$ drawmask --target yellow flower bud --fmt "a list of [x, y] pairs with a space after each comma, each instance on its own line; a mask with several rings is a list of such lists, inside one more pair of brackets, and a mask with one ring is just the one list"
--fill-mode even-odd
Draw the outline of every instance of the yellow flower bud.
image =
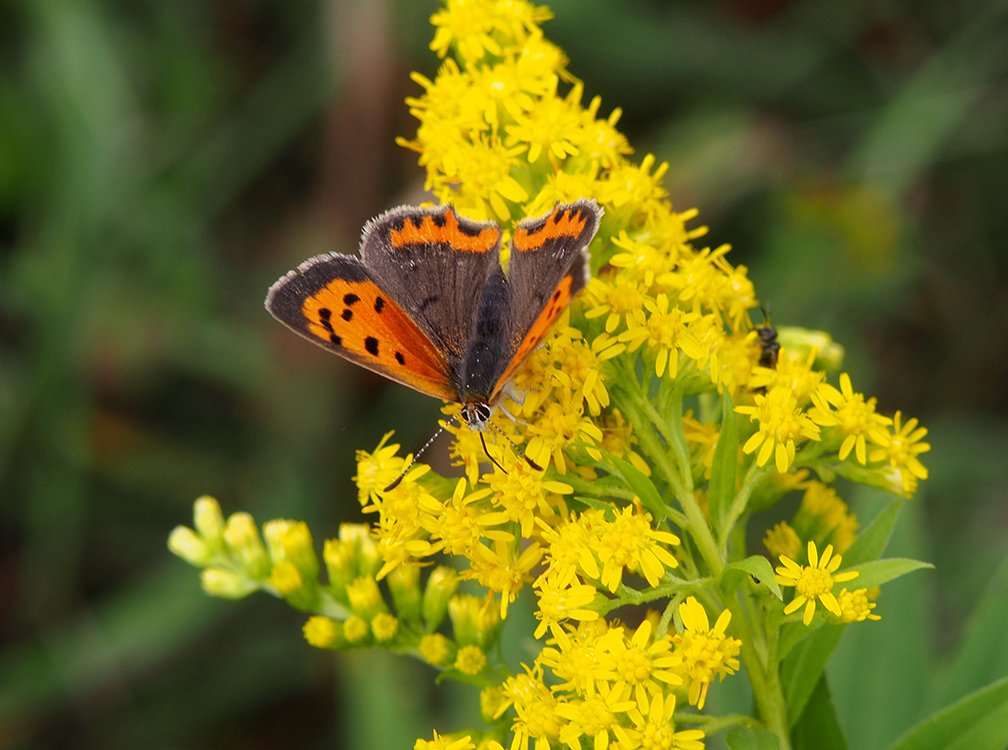
[[251, 514], [242, 512], [233, 514], [228, 518], [223, 532], [224, 540], [232, 553], [251, 577], [259, 579], [265, 578], [270, 572], [270, 562], [257, 528]]
[[201, 574], [201, 583], [204, 590], [212, 596], [231, 599], [243, 598], [257, 589], [257, 584], [245, 576], [232, 570], [217, 566], [213, 566], [204, 569]]
[[381, 643], [392, 640], [398, 632], [399, 626], [399, 620], [391, 614], [385, 613], [380, 613], [371, 620], [371, 631], [373, 634], [376, 642]]
[[219, 549], [222, 545], [222, 537], [225, 521], [219, 504], [216, 499], [208, 495], [203, 495], [194, 502], [194, 526], [197, 533], [201, 536], [211, 549]]
[[213, 556], [207, 545], [193, 530], [188, 527], [180, 525], [174, 528], [170, 534], [168, 541], [168, 547], [171, 552], [192, 565], [199, 567], [204, 567], [212, 560]]
[[341, 622], [328, 617], [317, 615], [308, 619], [303, 627], [303, 633], [306, 640], [309, 644], [317, 648], [330, 649], [338, 649], [346, 643]]

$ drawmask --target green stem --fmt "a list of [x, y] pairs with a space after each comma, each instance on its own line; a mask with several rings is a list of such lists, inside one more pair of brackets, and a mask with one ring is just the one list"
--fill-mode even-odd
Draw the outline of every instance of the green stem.
[[658, 472], [673, 491], [686, 517], [685, 529], [689, 531], [704, 561], [715, 578], [723, 572], [724, 564], [713, 536], [701, 509], [691, 489], [687, 489], [680, 477], [680, 472], [670, 459], [667, 451], [661, 444], [654, 432], [642, 427], [645, 423], [638, 403], [643, 400], [640, 395], [626, 392], [629, 397], [624, 406], [638, 428], [635, 433], [642, 448], [652, 460]]
[[754, 461], [746, 473], [739, 491], [735, 495], [722, 521], [722, 527], [719, 531], [720, 538], [719, 549], [723, 556], [726, 552], [729, 533], [745, 510], [752, 493], [769, 471], [768, 467], [758, 467]]
[[785, 702], [776, 659], [777, 650], [775, 643], [770, 643], [765, 651], [766, 663], [760, 657], [756, 628], [740, 601], [736, 599], [728, 603], [733, 614], [732, 621], [733, 629], [742, 642], [740, 657], [750, 682], [758, 714], [767, 729], [777, 735], [780, 745], [780, 750], [790, 750], [789, 726]]

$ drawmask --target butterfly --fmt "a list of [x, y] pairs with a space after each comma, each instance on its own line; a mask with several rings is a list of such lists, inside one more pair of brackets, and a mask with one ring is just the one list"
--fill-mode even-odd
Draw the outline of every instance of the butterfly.
[[603, 211], [593, 199], [582, 199], [569, 203], [558, 203], [547, 215], [522, 220], [513, 231], [507, 271], [500, 264], [502, 229], [498, 224], [460, 217], [451, 205], [429, 208], [410, 206], [396, 207], [367, 222], [362, 232], [359, 257], [329, 252], [309, 259], [276, 281], [267, 292], [265, 307], [277, 320], [305, 338], [353, 362], [432, 397], [461, 404], [460, 417], [470, 428], [483, 430], [511, 375], [537, 346], [589, 277], [588, 247], [598, 229]]

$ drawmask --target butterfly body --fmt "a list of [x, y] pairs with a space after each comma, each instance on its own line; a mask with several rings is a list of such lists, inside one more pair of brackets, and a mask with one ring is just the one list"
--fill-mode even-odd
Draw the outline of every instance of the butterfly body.
[[501, 227], [460, 217], [451, 206], [425, 208], [405, 206], [390, 210], [368, 223], [362, 233], [360, 257], [331, 253], [313, 257], [278, 280], [268, 291], [265, 306], [278, 320], [302, 336], [354, 362], [426, 394], [463, 405], [461, 418], [475, 430], [484, 427], [505, 384], [586, 282], [589, 274], [587, 247], [597, 230], [602, 211], [592, 200], [585, 199], [557, 205], [548, 215], [520, 222], [512, 236], [508, 271], [500, 263]]

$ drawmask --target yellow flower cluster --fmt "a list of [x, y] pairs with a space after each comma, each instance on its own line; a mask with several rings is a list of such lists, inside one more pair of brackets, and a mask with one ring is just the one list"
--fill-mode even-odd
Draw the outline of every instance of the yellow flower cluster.
[[[329, 649], [379, 645], [415, 655], [448, 675], [483, 687], [483, 712], [491, 730], [417, 741], [424, 748], [500, 747], [510, 731], [510, 748], [577, 746], [703, 748], [703, 731], [675, 729], [676, 701], [704, 709], [710, 685], [746, 665], [761, 718], [780, 738], [787, 735], [774, 629], [792, 612], [811, 624], [819, 604], [839, 622], [873, 620], [877, 589], [833, 590], [859, 573], [837, 569], [858, 532], [858, 522], [830, 484], [838, 475], [909, 497], [928, 474], [919, 457], [929, 449], [917, 420], [877, 414], [875, 399], [858, 392], [844, 371], [831, 384], [825, 366], [838, 367], [841, 351], [825, 334], [785, 328], [772, 358], [749, 313], [759, 305], [746, 268], [728, 262], [729, 247], [695, 247], [707, 228], [692, 225], [697, 212], [674, 210], [661, 183], [668, 166], [649, 155], [634, 161], [615, 108], [608, 115], [566, 68], [565, 56], [539, 29], [551, 12], [526, 0], [449, 0], [431, 19], [436, 31], [430, 47], [443, 61], [434, 78], [413, 74], [421, 92], [406, 102], [419, 123], [415, 137], [398, 142], [418, 154], [430, 193], [468, 217], [495, 219], [508, 231], [518, 219], [545, 214], [556, 202], [591, 197], [606, 210], [591, 250], [594, 278], [516, 373], [483, 434], [447, 423], [455, 439], [449, 455], [463, 477], [449, 479], [418, 462], [388, 491], [409, 464], [388, 433], [372, 451], [358, 451], [355, 482], [371, 528], [347, 527], [324, 547], [325, 584], [304, 524], [274, 521], [260, 541], [250, 518], [238, 513], [225, 522], [198, 503], [195, 528], [175, 530], [171, 549], [202, 569], [208, 592], [229, 597], [266, 589], [312, 615], [303, 628], [309, 644]], [[541, 649], [523, 670], [501, 662], [490, 647], [521, 592], [534, 595], [534, 621], [527, 629]], [[775, 574], [767, 557], [745, 555], [746, 527], [752, 513], [796, 491], [804, 494], [796, 516], [766, 531], [765, 546], [782, 564]], [[660, 601], [668, 604], [633, 630], [611, 617], [615, 609]], [[457, 572], [436, 566], [421, 586], [419, 570], [448, 557]], [[457, 593], [463, 581], [480, 585], [485, 597]], [[786, 605], [779, 586], [796, 589]], [[760, 625], [757, 613], [775, 613]]]
[[678, 607], [684, 632], [674, 635], [656, 633], [652, 619], [647, 618], [634, 630], [600, 619], [556, 629], [531, 668], [504, 681], [501, 699], [496, 702], [496, 717], [509, 709], [514, 710], [512, 747], [551, 746], [555, 741], [574, 748], [584, 741], [598, 747], [637, 748], [655, 746], [656, 735], [665, 738], [658, 746], [700, 750], [705, 732], [697, 729], [676, 730], [674, 716], [677, 694], [688, 695], [689, 703], [702, 709], [710, 681], [716, 676], [721, 678], [738, 670], [740, 641], [723, 634], [731, 616], [725, 610], [712, 630], [706, 612], [695, 598], [690, 597]]

